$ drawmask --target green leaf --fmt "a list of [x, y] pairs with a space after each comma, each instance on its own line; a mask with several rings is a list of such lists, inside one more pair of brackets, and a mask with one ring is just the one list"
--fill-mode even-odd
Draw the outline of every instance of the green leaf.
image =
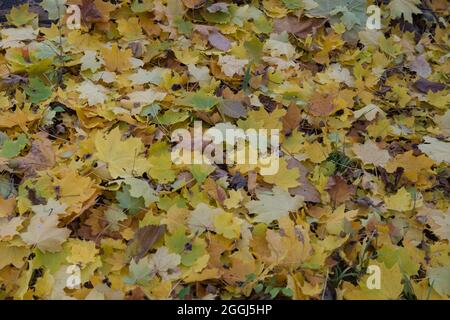
[[31, 98], [31, 102], [34, 103], [38, 103], [47, 99], [51, 96], [52, 92], [50, 88], [45, 85], [40, 79], [36, 78], [31, 78], [28, 85], [25, 89], [25, 93]]
[[179, 254], [183, 253], [185, 249], [185, 245], [189, 242], [187, 237], [183, 228], [181, 228], [177, 230], [171, 235], [170, 236], [166, 236], [165, 241], [166, 246], [170, 249], [171, 252]]
[[224, 24], [229, 23], [231, 19], [231, 15], [229, 12], [225, 12], [219, 11], [213, 13], [206, 11], [208, 10], [204, 10], [200, 12], [202, 16], [207, 22], [213, 23]]
[[2, 148], [0, 152], [0, 156], [3, 157], [8, 158], [12, 158], [20, 154], [21, 151], [28, 143], [29, 142], [25, 134], [20, 134], [15, 141], [9, 140], [5, 141]]
[[255, 32], [260, 33], [269, 34], [272, 30], [272, 21], [270, 21], [263, 15], [262, 15], [257, 18], [254, 19]]
[[14, 26], [19, 27], [27, 24], [31, 22], [37, 16], [34, 12], [29, 12], [29, 4], [27, 3], [19, 7], [13, 7], [10, 12], [10, 13], [6, 15], [6, 17], [9, 23], [13, 24]]
[[262, 291], [264, 287], [262, 283], [258, 283], [258, 284], [254, 286], [254, 291], [257, 293], [263, 292]]
[[246, 275], [246, 280], [247, 282], [255, 280], [257, 276], [256, 275], [255, 273], [251, 273]]
[[282, 0], [283, 4], [289, 9], [293, 9], [291, 10], [302, 8], [303, 6], [303, 1], [301, 0]]
[[293, 295], [293, 291], [289, 288], [282, 288], [281, 290], [282, 294], [286, 296], [287, 297], [292, 297]]
[[116, 198], [119, 202], [120, 207], [127, 210], [127, 214], [128, 213], [132, 215], [138, 213], [141, 209], [145, 207], [145, 202], [143, 198], [142, 197], [136, 198], [131, 196], [130, 191], [131, 187], [129, 186], [124, 186], [122, 190], [124, 191], [118, 191], [116, 194]]
[[190, 21], [186, 21], [181, 18], [183, 17], [176, 17], [174, 21], [175, 25], [180, 33], [185, 35], [189, 35], [191, 34], [193, 29], [193, 25]]
[[190, 107], [196, 110], [205, 111], [209, 110], [210, 109], [219, 103], [221, 99], [215, 96], [209, 95], [205, 93], [201, 92], [196, 92], [194, 93], [188, 93], [184, 98], [180, 99], [177, 101], [179, 105]]
[[403, 16], [404, 20], [413, 23], [412, 13], [413, 14], [419, 14], [422, 12], [416, 5], [420, 4], [420, 0], [393, 0], [388, 4], [388, 8], [390, 9], [391, 16], [394, 18], [400, 18]]
[[134, 0], [131, 5], [130, 7], [133, 12], [135, 13], [139, 13], [148, 12], [152, 11], [154, 6], [153, 2], [147, 1], [138, 0]]
[[185, 111], [183, 111], [167, 110], [163, 115], [155, 117], [157, 122], [160, 124], [165, 125], [170, 125], [181, 122], [189, 118], [189, 112]]
[[190, 288], [191, 286], [189, 285], [185, 287], [178, 293], [178, 297], [181, 301], [182, 300], [186, 297], [185, 296], [189, 294]]
[[44, 252], [40, 250], [36, 247], [33, 252], [35, 256], [33, 260], [33, 266], [37, 268], [44, 267], [48, 270], [53, 273], [57, 271], [65, 260], [66, 256], [67, 255], [65, 251], [55, 252], [54, 253], [50, 252]]
[[252, 37], [251, 39], [245, 42], [244, 41], [244, 46], [247, 51], [247, 56], [249, 57], [256, 63], [260, 61], [262, 56], [263, 50], [263, 43], [256, 37]]
[[307, 11], [307, 13], [313, 16], [322, 17], [331, 17], [330, 21], [333, 25], [333, 23], [341, 22], [346, 25], [347, 29], [351, 29], [356, 25], [360, 27], [365, 26], [367, 18], [366, 13], [366, 0], [337, 0], [333, 1], [325, 0], [314, 0], [319, 5]]
[[65, 14], [66, 10], [65, 3], [66, 5], [66, 0], [43, 0], [40, 4], [40, 5], [44, 10], [48, 12], [48, 16], [50, 20], [56, 20], [61, 18]]
[[130, 261], [129, 271], [129, 275], [124, 278], [124, 282], [127, 284], [133, 284], [144, 285], [148, 284], [152, 272], [150, 264], [148, 260], [148, 259], [143, 258], [145, 259], [141, 259], [136, 264], [135, 260]]
[[200, 184], [204, 182], [207, 176], [215, 170], [215, 167], [211, 165], [203, 164], [193, 164], [190, 169], [190, 171], [195, 179], [196, 179], [199, 184], [200, 182]]
[[181, 262], [183, 265], [189, 267], [195, 264], [196, 261], [206, 253], [206, 250], [205, 245], [203, 241], [196, 240], [192, 243], [192, 247], [188, 249], [186, 249], [182, 255]]
[[161, 109], [160, 105], [158, 104], [152, 104], [152, 105], [144, 107], [140, 114], [142, 116], [149, 116], [154, 117], [158, 114]]
[[144, 180], [139, 179], [131, 177], [127, 177], [126, 179], [125, 177], [125, 183], [130, 187], [129, 191], [130, 195], [134, 198], [138, 198], [143, 197], [144, 201], [146, 207], [150, 205], [151, 203], [156, 202], [160, 199], [157, 195], [157, 194], [153, 188]]
[[281, 288], [274, 288], [270, 290], [269, 293], [272, 299], [273, 299], [278, 295], [281, 290]]

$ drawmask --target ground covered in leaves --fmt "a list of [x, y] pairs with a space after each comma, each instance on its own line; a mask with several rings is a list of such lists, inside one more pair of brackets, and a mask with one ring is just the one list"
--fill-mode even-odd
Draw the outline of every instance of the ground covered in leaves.
[[[0, 299], [447, 299], [450, 292], [449, 234], [450, 118], [449, 105], [449, 9], [447, 0], [337, 1], [315, 0], [214, 1], [200, 0], [42, 0], [2, 10], [0, 54]], [[280, 129], [279, 173], [262, 176], [260, 165], [176, 165], [171, 162], [171, 133], [178, 128], [192, 129], [195, 121], [202, 121], [205, 128]], [[373, 3], [381, 9], [381, 30], [366, 29], [366, 8]], [[69, 29], [65, 7], [74, 3], [81, 9], [81, 29]], [[369, 289], [367, 267], [376, 265], [380, 271], [380, 289]]]

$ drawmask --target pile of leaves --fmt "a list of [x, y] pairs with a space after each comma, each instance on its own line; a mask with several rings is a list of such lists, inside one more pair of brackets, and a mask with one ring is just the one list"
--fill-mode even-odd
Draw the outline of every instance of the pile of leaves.
[[[447, 0], [395, 0], [373, 1], [351, 0], [267, 0], [259, 1], [155, 0], [36, 0], [8, 9], [2, 20], [0, 39], [0, 299], [447, 299], [450, 293], [449, 226], [450, 98], [449, 91], [450, 69], [449, 8]], [[195, 121], [202, 121], [203, 128], [280, 129], [279, 171], [274, 175], [262, 175], [259, 165], [175, 165], [171, 160], [171, 133], [180, 128], [192, 129]], [[373, 3], [381, 10], [381, 30], [366, 28], [366, 8]], [[81, 13], [81, 28], [69, 28], [66, 6], [77, 5]], [[368, 266], [376, 266], [381, 270], [381, 289], [368, 288]]]

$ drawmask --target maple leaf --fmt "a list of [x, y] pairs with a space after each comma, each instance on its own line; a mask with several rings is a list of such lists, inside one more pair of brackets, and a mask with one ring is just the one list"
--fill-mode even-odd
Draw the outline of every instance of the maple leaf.
[[107, 164], [109, 172], [113, 178], [124, 177], [131, 177], [135, 175], [140, 175], [149, 169], [149, 162], [141, 156], [143, 149], [143, 145], [140, 139], [132, 137], [122, 141], [122, 135], [118, 127], [117, 127], [104, 136], [100, 131], [96, 136], [95, 141], [95, 146], [97, 151], [95, 154], [97, 158]]
[[330, 196], [331, 200], [334, 204], [339, 204], [346, 201], [350, 199], [352, 195], [354, 195], [355, 191], [355, 187], [347, 184], [345, 180], [338, 176], [333, 176], [329, 178], [327, 189]]
[[102, 48], [101, 51], [105, 65], [108, 70], [112, 72], [122, 72], [130, 69], [131, 67], [130, 58], [132, 57], [132, 53], [130, 49], [120, 50], [116, 42], [109, 48]]
[[36, 78], [31, 78], [29, 84], [24, 91], [29, 95], [31, 100], [33, 103], [37, 103], [45, 100], [50, 97], [52, 92], [50, 88], [46, 86], [45, 85], [40, 79]]
[[397, 263], [392, 268], [388, 268], [382, 263], [372, 262], [372, 264], [380, 268], [381, 279], [381, 283], [380, 288], [369, 289], [366, 284], [368, 276], [363, 277], [359, 283], [360, 288], [352, 287], [349, 291], [345, 293], [345, 297], [352, 299], [365, 299], [378, 300], [397, 299], [403, 290], [403, 286], [401, 283], [403, 276]]
[[160, 141], [160, 142], [155, 143], [150, 147], [148, 160], [150, 166], [149, 173], [151, 177], [163, 183], [172, 182], [175, 178], [175, 174], [172, 168], [171, 155], [169, 151], [168, 146], [165, 142]]
[[387, 150], [380, 149], [376, 143], [368, 139], [364, 144], [355, 144], [352, 149], [356, 156], [362, 160], [364, 164], [372, 164], [376, 166], [384, 167], [388, 163], [391, 158]]
[[431, 137], [425, 135], [424, 140], [424, 144], [418, 145], [418, 148], [432, 159], [438, 163], [445, 162], [450, 164], [450, 142], [441, 141]]
[[245, 204], [250, 213], [256, 214], [255, 222], [261, 222], [269, 224], [273, 221], [289, 214], [289, 212], [296, 212], [299, 208], [303, 206], [303, 197], [299, 196], [290, 197], [289, 193], [276, 186], [272, 190], [272, 192], [266, 192], [260, 191], [256, 193], [259, 200], [253, 200]]
[[177, 254], [173, 253], [169, 253], [168, 248], [164, 247], [159, 247], [155, 254], [153, 254], [149, 260], [150, 268], [152, 272], [160, 275], [163, 280], [169, 279], [177, 277], [179, 272], [178, 268], [177, 268], [181, 261], [181, 256]]
[[134, 260], [131, 261], [129, 267], [129, 275], [124, 278], [125, 283], [130, 284], [147, 285], [151, 278], [152, 272], [150, 264], [148, 259], [141, 259], [137, 262]]
[[353, 220], [358, 213], [358, 210], [345, 211], [345, 204], [343, 204], [337, 208], [330, 213], [325, 222], [327, 231], [331, 234], [338, 235], [343, 232], [346, 227], [346, 222]]
[[37, 205], [33, 205], [31, 208], [36, 215], [39, 216], [43, 217], [51, 215], [58, 215], [64, 213], [67, 207], [67, 204], [65, 204], [53, 199], [49, 199], [45, 205], [41, 204]]
[[15, 217], [10, 220], [7, 218], [0, 218], [0, 237], [3, 241], [7, 241], [12, 239], [13, 237], [19, 233], [17, 230], [22, 224], [23, 222], [23, 218], [19, 217]]
[[4, 242], [0, 242], [0, 254], [2, 258], [0, 261], [0, 268], [4, 268], [6, 266], [10, 264], [17, 268], [21, 268], [25, 263], [24, 259], [30, 252], [29, 248], [16, 246], [11, 246]]
[[288, 164], [284, 159], [280, 159], [279, 169], [277, 173], [273, 175], [266, 175], [263, 177], [264, 181], [269, 182], [267, 183], [275, 184], [280, 188], [286, 191], [290, 188], [296, 188], [299, 184], [298, 180], [300, 176], [299, 168], [296, 167], [288, 169]]
[[149, 105], [155, 101], [163, 100], [166, 95], [166, 93], [160, 92], [150, 89], [149, 89], [145, 91], [136, 91], [128, 94], [128, 95], [130, 102], [135, 103], [141, 103]]
[[226, 76], [231, 77], [235, 75], [235, 74], [240, 75], [244, 75], [244, 70], [245, 66], [249, 63], [249, 60], [245, 59], [237, 59], [233, 56], [231, 55], [228, 55], [224, 56], [220, 56], [218, 62], [219, 65], [221, 66], [222, 70]]
[[311, 98], [309, 107], [309, 111], [312, 115], [317, 116], [326, 116], [330, 115], [334, 111], [336, 107], [333, 102], [334, 99], [334, 95], [327, 94], [323, 95], [321, 94], [317, 94]]
[[43, 251], [56, 252], [61, 248], [61, 244], [66, 241], [71, 232], [68, 228], [59, 228], [58, 225], [59, 221], [57, 215], [52, 215], [44, 217], [35, 215], [31, 218], [27, 231], [20, 234], [21, 238], [29, 245], [34, 245]]
[[9, 139], [3, 142], [3, 145], [0, 151], [0, 156], [2, 157], [11, 158], [17, 156], [20, 152], [28, 143], [29, 142], [25, 134], [20, 134], [15, 141], [13, 141]]
[[389, 8], [392, 16], [396, 18], [400, 18], [402, 17], [407, 21], [411, 23], [413, 23], [412, 13], [413, 14], [419, 14], [422, 12], [421, 11], [416, 5], [420, 4], [420, 0], [392, 0], [388, 5]]
[[52, 146], [51, 142], [47, 139], [47, 135], [42, 132], [36, 135], [36, 139], [32, 141], [31, 148], [29, 152], [26, 156], [16, 158], [10, 161], [11, 166], [24, 171], [28, 175], [33, 175], [37, 171], [46, 169], [51, 167], [55, 164], [56, 158]]
[[433, 164], [434, 164], [432, 160], [425, 155], [421, 155], [417, 157], [413, 155], [413, 151], [409, 151], [398, 155], [393, 159], [388, 162], [385, 167], [388, 172], [394, 172], [397, 168], [401, 167], [405, 169], [405, 176], [413, 182], [417, 182], [419, 175], [422, 171], [426, 171], [430, 169]]
[[385, 264], [388, 268], [392, 268], [397, 262], [402, 272], [404, 272], [410, 276], [416, 274], [419, 268], [419, 264], [413, 260], [410, 253], [406, 248], [402, 247], [398, 247], [391, 245], [385, 245], [378, 251], [379, 255], [377, 259]]
[[242, 223], [242, 220], [233, 217], [233, 213], [229, 212], [222, 212], [214, 217], [214, 224], [216, 232], [223, 235], [226, 238], [233, 239], [239, 237], [240, 233], [240, 227]]
[[429, 277], [429, 281], [432, 286], [441, 296], [445, 296], [450, 294], [450, 267], [446, 266], [442, 266], [444, 267], [439, 267], [431, 268], [428, 272]]
[[89, 80], [87, 80], [78, 86], [77, 91], [80, 92], [80, 98], [85, 99], [87, 99], [90, 106], [95, 106], [93, 105], [104, 103], [107, 98], [106, 93], [107, 95], [107, 90], [103, 86], [96, 84]]
[[77, 239], [71, 239], [66, 243], [69, 249], [70, 255], [65, 259], [70, 263], [81, 265], [82, 267], [86, 266], [91, 263], [95, 262], [96, 258], [98, 255], [99, 251], [96, 247], [95, 243], [89, 241], [85, 241]]
[[446, 212], [437, 210], [431, 210], [427, 208], [421, 208], [425, 211], [424, 214], [427, 218], [427, 222], [431, 225], [434, 233], [443, 239], [450, 239], [450, 214], [449, 216], [450, 211], [448, 209]]
[[218, 207], [214, 209], [203, 203], [201, 203], [192, 211], [188, 220], [188, 224], [192, 232], [201, 233], [207, 230], [214, 230], [214, 220], [215, 216], [221, 213], [221, 211]]
[[406, 211], [411, 210], [416, 207], [420, 207], [421, 205], [420, 196], [416, 195], [415, 199], [405, 188], [401, 188], [396, 194], [386, 198], [385, 202], [388, 209], [399, 211]]
[[49, 19], [53, 20], [60, 19], [65, 13], [65, 8], [66, 0], [43, 0], [40, 4], [41, 7], [48, 12], [48, 15]]
[[12, 23], [13, 24], [17, 27], [28, 24], [29, 23], [34, 19], [35, 19], [37, 15], [33, 12], [29, 12], [29, 5], [30, 4], [26, 3], [19, 7], [13, 7], [10, 12], [10, 13], [6, 15], [8, 22]]
[[124, 182], [130, 186], [129, 192], [131, 196], [137, 198], [141, 197], [145, 200], [145, 205], [147, 206], [154, 202], [158, 200], [159, 198], [156, 193], [156, 192], [146, 181], [131, 177], [124, 178]]
[[187, 94], [184, 98], [177, 100], [178, 104], [184, 106], [191, 107], [196, 110], [209, 110], [220, 102], [220, 99], [214, 96], [209, 95], [201, 92], [194, 92], [196, 93], [191, 93]]
[[356, 111], [354, 111], [354, 116], [357, 118], [361, 118], [359, 117], [364, 116], [367, 120], [371, 121], [375, 119], [378, 114], [384, 115], [385, 114], [383, 110], [379, 107], [373, 104], [368, 104], [368, 105]]

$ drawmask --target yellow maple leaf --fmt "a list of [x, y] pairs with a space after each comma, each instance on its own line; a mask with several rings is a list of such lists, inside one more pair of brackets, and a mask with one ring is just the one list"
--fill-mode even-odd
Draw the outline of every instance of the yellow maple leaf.
[[129, 60], [132, 56], [131, 49], [119, 50], [117, 43], [115, 43], [109, 48], [104, 48], [101, 50], [106, 67], [109, 71], [114, 72], [116, 71], [121, 72], [125, 71], [131, 68], [131, 64]]
[[295, 188], [300, 184], [297, 180], [300, 176], [299, 168], [296, 167], [289, 169], [287, 163], [284, 158], [280, 158], [279, 169], [276, 174], [272, 175], [267, 175], [263, 176], [264, 181], [268, 183], [275, 184], [287, 192], [289, 188]]
[[434, 163], [434, 161], [429, 158], [426, 155], [414, 156], [412, 150], [398, 155], [393, 159], [392, 159], [387, 163], [385, 167], [387, 171], [391, 173], [400, 167], [404, 168], [404, 175], [412, 182], [417, 182], [420, 174], [428, 172], [431, 168]]
[[99, 251], [96, 247], [94, 242], [79, 240], [81, 239], [70, 239], [67, 244], [68, 248], [69, 254], [66, 259], [70, 263], [77, 264], [81, 264], [83, 267], [90, 263], [95, 261]]
[[138, 138], [129, 138], [125, 140], [122, 140], [122, 135], [118, 127], [117, 127], [103, 137], [103, 133], [98, 132], [95, 139], [95, 146], [97, 151], [95, 155], [97, 158], [107, 164], [109, 172], [113, 178], [133, 176], [140, 176], [150, 168], [149, 162], [141, 156], [144, 148], [142, 141]]
[[242, 220], [234, 217], [233, 213], [224, 211], [214, 217], [214, 225], [217, 233], [222, 234], [225, 238], [232, 239], [238, 238], [240, 234], [240, 225], [242, 224]]
[[413, 199], [413, 197], [403, 186], [396, 194], [389, 197], [385, 198], [385, 203], [387, 208], [391, 210], [402, 211], [408, 211], [422, 206], [421, 194], [416, 194], [416, 199]]
[[382, 263], [376, 262], [372, 262], [369, 264], [379, 268], [380, 284], [380, 288], [368, 288], [367, 282], [370, 281], [369, 275], [364, 276], [358, 283], [360, 287], [355, 287], [347, 282], [346, 281], [344, 287], [345, 289], [344, 296], [346, 299], [357, 300], [388, 300], [397, 299], [403, 290], [403, 286], [402, 281], [403, 275], [398, 264], [396, 264], [389, 269]]

